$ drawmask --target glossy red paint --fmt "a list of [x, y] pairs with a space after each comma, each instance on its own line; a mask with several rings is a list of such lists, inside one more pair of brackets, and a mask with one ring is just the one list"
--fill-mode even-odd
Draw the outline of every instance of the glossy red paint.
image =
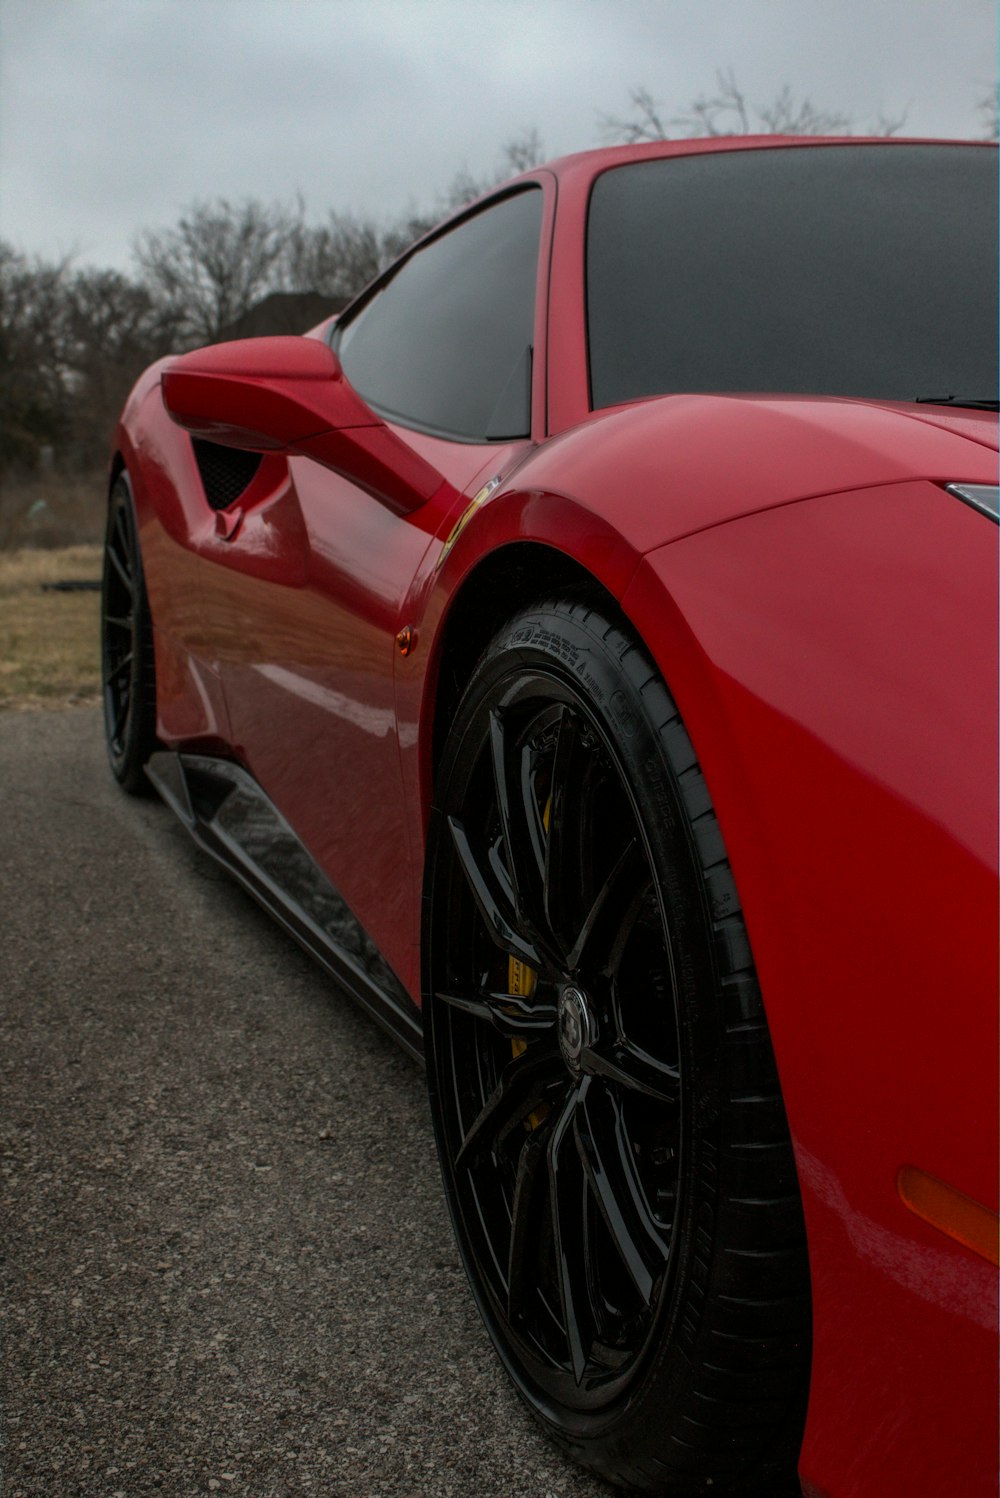
[[304, 455], [344, 476], [397, 513], [404, 514], [423, 506], [445, 481], [375, 414], [344, 379], [338, 356], [326, 345], [311, 338], [277, 337], [217, 345], [181, 357], [162, 373], [163, 402], [173, 420], [196, 436], [224, 445], [255, 451]]
[[928, 1226], [910, 1222], [894, 1188], [897, 1170], [912, 1159], [996, 1211], [997, 1022], [996, 901], [996, 560], [979, 517], [930, 484], [907, 483], [820, 499], [756, 515], [700, 534], [648, 556], [623, 602], [656, 651], [685, 716], [717, 801], [760, 972], [796, 1149], [809, 1233], [814, 1305], [814, 1372], [802, 1468], [832, 1493], [989, 1492], [995, 1465], [995, 1432], [980, 1412], [996, 1406], [996, 1279], [988, 1264]]
[[[810, 397], [668, 396], [592, 414], [587, 391], [583, 250], [586, 207], [594, 177], [624, 160], [776, 145], [767, 139], [676, 143], [587, 154], [526, 176], [545, 193], [530, 442], [459, 444], [359, 416], [353, 431], [377, 433], [382, 467], [402, 475], [391, 493], [356, 450], [315, 445], [347, 428], [345, 386], [324, 343], [280, 339], [255, 368], [238, 345], [155, 367], [134, 391], [119, 428], [118, 452], [133, 479], [155, 631], [160, 738], [173, 747], [218, 747], [244, 763], [283, 812], [417, 1000], [420, 980], [420, 902], [441, 670], [451, 623], [497, 557], [556, 555], [577, 565], [616, 599], [656, 659], [689, 727], [720, 815], [759, 970], [801, 1177], [813, 1280], [814, 1366], [801, 1476], [829, 1498], [983, 1498], [995, 1489], [995, 1410], [996, 1281], [987, 1264], [905, 1210], [894, 1185], [900, 1166], [913, 1164], [996, 1210], [997, 552], [989, 522], [944, 492], [944, 482], [997, 483], [997, 419], [984, 413]], [[217, 442], [248, 428], [246, 388], [256, 390], [259, 447], [276, 446], [221, 531], [202, 493], [190, 441], [163, 406]], [[275, 410], [297, 384], [295, 424]], [[240, 390], [219, 417], [218, 391], [227, 380]], [[418, 643], [404, 656], [395, 639], [408, 626]], [[473, 498], [498, 481], [457, 532]]]

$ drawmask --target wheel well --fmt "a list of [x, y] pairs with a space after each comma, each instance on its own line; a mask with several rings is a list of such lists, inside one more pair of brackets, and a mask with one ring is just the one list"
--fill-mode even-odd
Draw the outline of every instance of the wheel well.
[[125, 468], [125, 463], [121, 453], [116, 451], [112, 457], [109, 470], [108, 487], [109, 495], [118, 478]]
[[438, 683], [434, 710], [433, 763], [435, 775], [448, 729], [463, 692], [482, 653], [505, 621], [521, 609], [552, 596], [587, 596], [619, 611], [619, 604], [597, 579], [576, 561], [549, 546], [531, 542], [513, 542], [490, 554], [465, 578], [446, 618], [438, 665]]

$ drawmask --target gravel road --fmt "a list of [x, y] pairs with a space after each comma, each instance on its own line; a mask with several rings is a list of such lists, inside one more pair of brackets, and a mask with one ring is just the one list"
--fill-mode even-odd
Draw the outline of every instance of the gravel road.
[[97, 712], [0, 714], [0, 811], [5, 842], [0, 881], [0, 1055], [3, 1239], [4, 1498], [218, 1494], [491, 1498], [599, 1498], [610, 1493], [552, 1451], [506, 1386], [471, 1303], [446, 1222], [420, 1073], [188, 839], [163, 806], [122, 797], [105, 767]]

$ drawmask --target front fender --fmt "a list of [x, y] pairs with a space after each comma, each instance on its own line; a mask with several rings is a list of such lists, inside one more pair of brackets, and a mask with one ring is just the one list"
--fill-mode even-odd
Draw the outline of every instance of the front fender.
[[521, 487], [573, 495], [581, 508], [607, 519], [636, 554], [644, 554], [671, 541], [745, 515], [814, 496], [921, 479], [996, 483], [996, 425], [989, 413], [946, 413], [949, 429], [935, 423], [942, 419], [939, 408], [902, 407], [847, 399], [786, 396], [726, 396], [687, 394], [655, 398], [597, 414], [539, 447], [516, 475]]
[[[814, 1376], [801, 1469], [833, 1494], [984, 1492], [983, 1475], [995, 1467], [989, 1422], [969, 1412], [966, 1391], [981, 1384], [984, 1409], [996, 1398], [994, 1277], [986, 1262], [907, 1211], [895, 1186], [899, 1168], [912, 1164], [995, 1211], [997, 1184], [997, 963], [996, 959], [997, 557], [991, 522], [929, 483], [905, 483], [809, 501], [753, 515], [668, 545], [643, 559], [622, 603], [668, 680], [697, 749], [722, 826], [754, 949], [797, 1157], [809, 1239], [814, 1301]], [[948, 1471], [927, 1471], [924, 1429], [953, 1431]]]

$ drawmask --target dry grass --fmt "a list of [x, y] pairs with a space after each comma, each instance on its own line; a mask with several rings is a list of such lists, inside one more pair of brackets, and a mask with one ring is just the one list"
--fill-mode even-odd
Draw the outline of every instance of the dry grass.
[[17, 479], [4, 474], [0, 494], [0, 552], [23, 548], [58, 548], [98, 543], [102, 540], [107, 498], [107, 475], [101, 472], [72, 476], [52, 472]]
[[100, 597], [98, 592], [43, 592], [42, 583], [100, 578], [101, 547], [93, 544], [52, 550], [0, 551], [0, 710], [65, 707], [98, 703], [100, 699], [99, 656]]

